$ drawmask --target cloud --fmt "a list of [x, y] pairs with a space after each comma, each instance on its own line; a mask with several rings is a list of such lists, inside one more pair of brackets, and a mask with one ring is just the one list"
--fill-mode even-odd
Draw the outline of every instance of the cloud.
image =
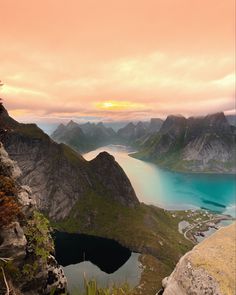
[[6, 84], [2, 87], [1, 94], [10, 113], [20, 120], [28, 118], [32, 120], [85, 116], [108, 118], [116, 120], [127, 119], [141, 119], [156, 116], [165, 116], [170, 113], [181, 113], [191, 115], [233, 109], [234, 105], [235, 86], [234, 29], [234, 0], [221, 1], [183, 0], [181, 6], [177, 0], [122, 1], [93, 1], [71, 0], [68, 5], [63, 5], [63, 1], [41, 1], [39, 5], [30, 1], [3, 0], [5, 9], [0, 11], [2, 31], [1, 36], [2, 43], [0, 48], [1, 70], [1, 79]]

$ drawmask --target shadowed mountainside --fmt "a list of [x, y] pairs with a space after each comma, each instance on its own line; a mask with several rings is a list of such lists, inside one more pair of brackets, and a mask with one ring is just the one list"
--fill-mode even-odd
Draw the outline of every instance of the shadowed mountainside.
[[21, 124], [12, 119], [8, 114], [4, 107], [0, 105], [0, 119], [1, 139], [9, 155], [17, 162], [23, 173], [21, 177], [22, 184], [30, 185], [32, 190], [36, 197], [38, 208], [47, 214], [51, 219], [61, 219], [67, 217], [77, 201], [86, 198], [87, 194], [93, 192], [94, 194], [101, 195], [105, 194], [126, 206], [136, 206], [139, 202], [131, 185], [123, 170], [108, 153], [103, 153], [97, 156], [93, 161], [89, 162], [76, 152], [64, 144], [57, 144], [53, 140], [34, 124]]

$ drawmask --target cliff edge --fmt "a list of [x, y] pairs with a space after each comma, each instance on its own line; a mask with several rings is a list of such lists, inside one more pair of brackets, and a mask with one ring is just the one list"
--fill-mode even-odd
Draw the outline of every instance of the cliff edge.
[[67, 286], [67, 282], [63, 270], [54, 257], [54, 246], [50, 231], [49, 222], [43, 215], [36, 210], [36, 202], [35, 197], [28, 186], [21, 186], [18, 181], [21, 172], [17, 164], [10, 159], [1, 142], [0, 143], [0, 294], [34, 295], [65, 294]]
[[236, 295], [236, 223], [235, 223], [219, 230], [214, 234], [196, 246], [181, 258], [175, 269], [169, 277], [163, 280], [164, 295], [188, 295], [192, 294], [205, 295]]

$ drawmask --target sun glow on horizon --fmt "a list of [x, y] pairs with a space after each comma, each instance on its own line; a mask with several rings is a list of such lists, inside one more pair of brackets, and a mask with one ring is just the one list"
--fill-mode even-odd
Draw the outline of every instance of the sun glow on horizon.
[[114, 101], [108, 101], [100, 102], [95, 104], [96, 108], [104, 110], [115, 111], [120, 111], [129, 110], [140, 109], [144, 108], [144, 105], [140, 103], [135, 103], [128, 101], [116, 101], [112, 100]]

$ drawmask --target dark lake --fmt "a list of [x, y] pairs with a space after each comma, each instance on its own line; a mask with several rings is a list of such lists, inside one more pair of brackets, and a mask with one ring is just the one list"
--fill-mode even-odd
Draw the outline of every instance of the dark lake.
[[55, 232], [54, 237], [56, 254], [56, 258], [59, 264], [63, 266], [68, 282], [69, 291], [78, 290], [83, 290], [83, 283], [84, 273], [87, 279], [96, 279], [100, 286], [107, 287], [105, 286], [116, 284], [118, 285], [127, 282], [132, 286], [138, 285], [141, 274], [141, 267], [139, 260], [139, 254], [131, 252], [129, 249], [122, 246], [117, 242], [113, 240], [81, 234], [72, 234], [61, 232]]

